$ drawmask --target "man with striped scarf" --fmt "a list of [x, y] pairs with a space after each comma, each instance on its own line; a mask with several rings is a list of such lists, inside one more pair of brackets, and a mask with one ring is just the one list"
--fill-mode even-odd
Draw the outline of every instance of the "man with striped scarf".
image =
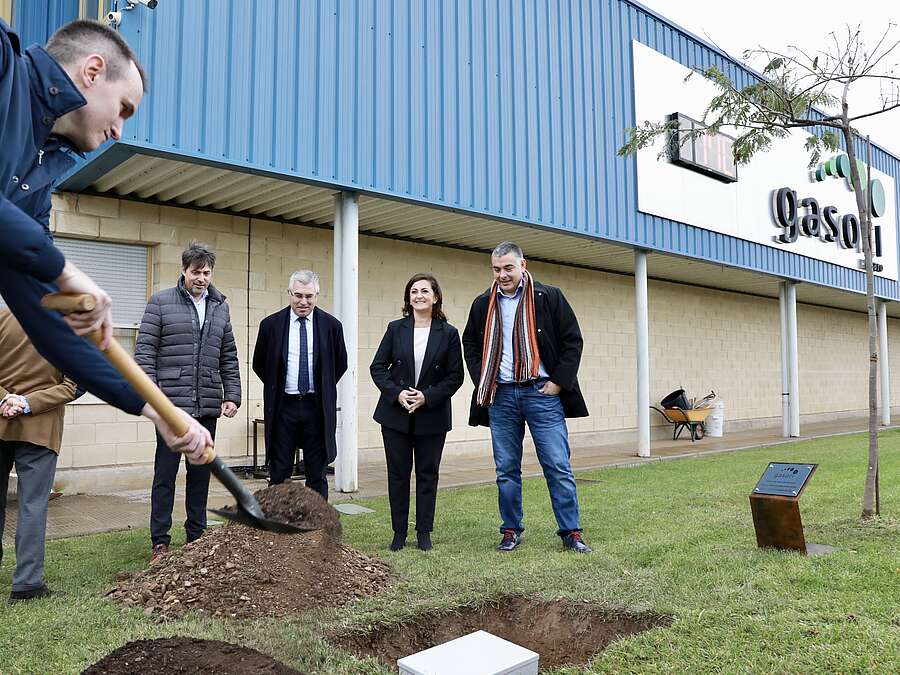
[[493, 250], [491, 260], [495, 283], [473, 301], [463, 337], [465, 359], [475, 387], [471, 403], [469, 425], [490, 426], [499, 495], [502, 540], [497, 550], [511, 552], [522, 542], [523, 522], [521, 464], [525, 424], [530, 430], [548, 488], [564, 548], [581, 553], [592, 552], [582, 539], [576, 487], [571, 467], [566, 417], [587, 417], [588, 412], [576, 379], [583, 347], [582, 337], [575, 314], [560, 289], [536, 282], [527, 270], [523, 252], [514, 242], [503, 242]]

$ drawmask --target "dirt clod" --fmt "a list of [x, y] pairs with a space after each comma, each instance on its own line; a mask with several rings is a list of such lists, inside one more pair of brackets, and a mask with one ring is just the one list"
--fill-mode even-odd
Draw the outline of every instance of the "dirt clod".
[[[296, 526], [317, 528], [323, 530], [336, 541], [340, 541], [342, 532], [338, 512], [316, 492], [307, 488], [300, 483], [291, 482], [268, 487], [253, 493], [267, 519]], [[271, 535], [266, 534], [268, 544], [274, 545]], [[233, 506], [223, 510], [234, 510]]]
[[303, 675], [299, 672], [256, 650], [219, 641], [177, 637], [131, 642], [117, 649], [84, 671], [82, 675], [132, 675], [137, 672], [143, 675], [169, 675], [213, 673], [220, 675]]
[[[161, 620], [178, 617], [191, 610], [216, 616], [239, 618], [285, 616], [313, 608], [339, 606], [354, 599], [374, 595], [389, 583], [392, 573], [383, 561], [360, 553], [339, 543], [341, 532], [337, 512], [317, 494], [299, 485], [279, 485], [256, 493], [262, 504], [282, 504], [280, 514], [294, 522], [314, 523], [323, 529], [303, 534], [272, 534], [232, 523], [206, 533], [199, 539], [167, 554], [154, 565], [135, 574], [117, 576], [117, 585], [106, 594], [121, 605], [142, 608], [145, 614]], [[290, 494], [299, 495], [293, 507], [286, 507]]]
[[374, 657], [390, 669], [396, 668], [397, 659], [435, 646], [479, 630], [483, 630], [538, 653], [541, 670], [586, 664], [614, 640], [660, 626], [667, 626], [672, 622], [666, 617], [651, 614], [631, 615], [612, 612], [608, 609], [587, 603], [558, 600], [547, 601], [522, 597], [504, 597], [484, 604], [455, 608], [451, 611], [425, 613], [404, 624], [379, 626], [369, 633], [334, 636], [331, 641], [345, 647], [361, 658]]

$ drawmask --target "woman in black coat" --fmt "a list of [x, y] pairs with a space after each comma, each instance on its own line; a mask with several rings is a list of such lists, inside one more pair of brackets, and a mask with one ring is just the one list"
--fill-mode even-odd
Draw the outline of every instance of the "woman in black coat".
[[418, 548], [430, 551], [440, 461], [446, 435], [452, 426], [451, 397], [462, 386], [464, 375], [460, 339], [457, 329], [447, 322], [442, 309], [442, 293], [436, 278], [430, 274], [416, 274], [407, 282], [404, 293], [403, 318], [390, 322], [370, 367], [371, 376], [381, 393], [373, 418], [381, 425], [387, 465], [389, 498], [394, 536], [389, 549], [397, 551], [404, 547], [407, 535], [411, 470], [414, 460], [416, 475], [416, 527]]

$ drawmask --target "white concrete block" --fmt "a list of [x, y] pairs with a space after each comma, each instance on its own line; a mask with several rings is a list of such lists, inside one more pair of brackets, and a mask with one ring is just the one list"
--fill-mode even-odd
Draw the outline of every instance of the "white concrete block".
[[401, 675], [456, 675], [463, 673], [470, 675], [537, 675], [538, 671], [539, 654], [484, 631], [480, 630], [470, 634], [398, 660], [399, 671]]

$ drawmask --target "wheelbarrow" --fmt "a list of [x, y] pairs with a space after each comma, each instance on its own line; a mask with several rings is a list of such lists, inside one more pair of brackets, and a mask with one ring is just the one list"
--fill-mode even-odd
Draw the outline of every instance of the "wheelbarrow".
[[670, 408], [661, 409], [655, 406], [649, 406], [664, 417], [667, 422], [674, 425], [673, 436], [673, 440], [677, 440], [684, 429], [688, 429], [691, 437], [692, 442], [701, 439], [705, 436], [705, 422], [707, 418], [712, 411], [712, 408], [698, 408], [692, 409]]

